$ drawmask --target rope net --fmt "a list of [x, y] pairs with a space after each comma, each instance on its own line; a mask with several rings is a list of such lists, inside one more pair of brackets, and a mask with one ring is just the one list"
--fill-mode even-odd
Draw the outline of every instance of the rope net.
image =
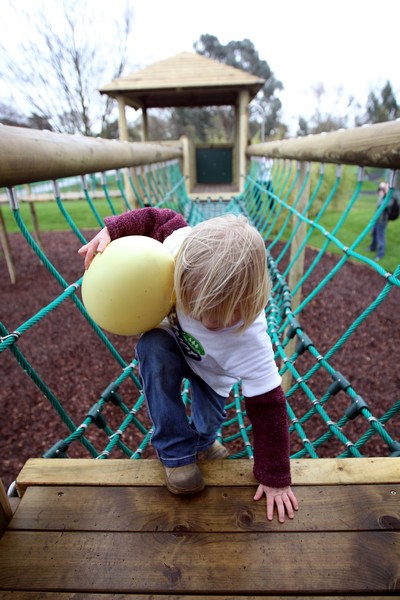
[[[384, 403], [375, 393], [368, 398], [357, 390], [357, 371], [368, 357], [362, 347], [357, 353], [357, 333], [363, 329], [373, 341], [373, 332], [369, 328], [382, 303], [395, 294], [398, 306], [400, 265], [390, 273], [360, 251], [380, 213], [360, 224], [352, 239], [343, 239], [346, 221], [364, 192], [364, 171], [351, 168], [355, 179], [354, 190], [344, 209], [334, 210], [344, 178], [341, 168], [337, 168], [335, 177], [327, 177], [324, 169], [308, 165], [306, 171], [294, 162], [278, 161], [274, 163], [271, 181], [266, 185], [256, 178], [256, 161], [252, 161], [243, 193], [226, 200], [190, 201], [176, 160], [137, 170], [134, 178], [130, 169], [129, 183], [139, 206], [167, 207], [180, 212], [191, 225], [212, 217], [231, 212], [245, 214], [264, 237], [273, 289], [266, 311], [269, 334], [273, 343], [287, 397], [292, 454], [292, 458], [353, 457], [380, 455], [400, 456], [400, 446], [397, 420], [400, 407], [398, 394]], [[11, 188], [7, 190], [14, 219], [22, 235], [59, 286], [61, 292], [20, 325], [0, 323], [0, 352], [10, 352], [20, 368], [20, 377], [28, 376], [57, 413], [50, 428], [43, 432], [49, 449], [43, 455], [48, 458], [89, 455], [99, 459], [123, 457], [138, 459], [151, 453], [151, 425], [147, 417], [132, 340], [130, 358], [126, 359], [118, 348], [118, 340], [102, 331], [87, 314], [80, 298], [81, 279], [69, 283], [49, 259], [30, 231], [19, 207], [19, 200], [23, 200], [23, 190]], [[58, 397], [35, 366], [35, 357], [28, 359], [20, 347], [20, 339], [35, 334], [35, 327], [66, 304], [80, 312], [87, 325], [72, 335], [67, 326], [60, 335], [69, 335], [72, 343], [78, 337], [80, 352], [91, 352], [85, 344], [86, 332], [91, 328], [115, 366], [115, 377], [102, 389], [90, 390], [82, 400], [82, 414], [80, 422], [71, 416], [67, 397]], [[130, 207], [119, 171], [83, 176], [79, 182], [88, 214], [97, 227], [103, 227], [103, 214], [116, 214]], [[219, 440], [229, 448], [231, 458], [252, 458], [251, 427], [246, 415], [241, 388], [239, 384], [234, 386], [227, 404], [227, 419], [219, 433]], [[77, 223], [70, 211], [66, 186], [71, 185], [69, 179], [51, 183], [56, 205], [71, 230], [82, 244], [86, 242], [85, 229]], [[350, 264], [365, 266], [378, 284], [377, 291], [357, 290], [356, 279], [350, 289], [342, 289], [340, 277]], [[354, 314], [351, 303], [352, 294], [362, 294], [365, 299], [363, 309]], [[346, 313], [346, 327], [340, 331], [335, 328], [335, 317], [339, 310]], [[182, 399], [190, 414], [190, 387], [185, 380], [182, 389]], [[396, 390], [399, 375], [395, 371], [392, 382], [383, 381], [381, 387]], [[326, 294], [336, 286], [340, 288], [335, 306]], [[57, 424], [61, 421], [68, 430], [67, 436]], [[46, 351], [46, 339], [40, 341]], [[319, 249], [314, 248], [319, 237]]]

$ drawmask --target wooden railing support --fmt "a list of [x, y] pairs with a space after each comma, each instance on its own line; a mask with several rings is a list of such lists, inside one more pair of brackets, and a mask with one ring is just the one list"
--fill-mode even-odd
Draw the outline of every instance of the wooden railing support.
[[[292, 227], [296, 231], [292, 240], [290, 250], [290, 264], [294, 259], [298, 252], [299, 253], [289, 272], [287, 281], [289, 289], [292, 290], [296, 288], [304, 273], [305, 246], [303, 245], [307, 230], [307, 225], [305, 221], [299, 217], [294, 213], [292, 216]], [[296, 184], [296, 198], [303, 187], [303, 190], [296, 206], [297, 212], [305, 216], [305, 210], [309, 201], [310, 193], [310, 178], [309, 176], [310, 164], [303, 161], [300, 165], [300, 172], [298, 180]], [[285, 393], [291, 388], [292, 374], [288, 369], [283, 375], [282, 380], [282, 386]], [[294, 297], [292, 295], [291, 306], [293, 312], [300, 305], [301, 299], [301, 286]], [[293, 353], [297, 343], [296, 337], [293, 337], [288, 344], [286, 350], [286, 354], [289, 358]]]

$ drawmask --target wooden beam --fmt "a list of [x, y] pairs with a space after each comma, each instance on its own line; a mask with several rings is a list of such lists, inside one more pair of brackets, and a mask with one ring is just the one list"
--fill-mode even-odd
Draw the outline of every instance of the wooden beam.
[[[271, 523], [265, 519], [265, 501], [254, 502], [254, 486], [208, 486], [202, 493], [183, 498], [172, 495], [165, 486], [64, 486], [32, 486], [28, 488], [8, 528], [14, 530], [119, 531], [123, 532], [152, 531], [165, 532], [174, 530], [178, 524], [186, 523], [186, 530], [193, 532], [240, 532], [245, 528], [249, 531], [280, 531], [282, 526], [275, 518]], [[400, 530], [400, 484], [341, 486], [298, 486], [295, 490], [300, 508], [294, 519], [286, 522], [284, 531], [357, 531], [361, 530], [378, 531], [383, 528]], [[108, 519], [98, 519], [105, 507], [110, 507]]]
[[248, 90], [241, 90], [239, 94], [238, 106], [239, 112], [239, 130], [236, 150], [238, 154], [238, 172], [237, 176], [239, 188], [239, 192], [242, 192], [244, 188], [245, 179], [247, 171], [246, 158], [246, 149], [248, 141], [248, 105], [250, 100], [250, 96]]
[[[153, 595], [133, 594], [124, 594], [120, 596], [113, 594], [96, 594], [73, 592], [41, 592], [39, 597], [37, 592], [15, 591], [10, 590], [8, 591], [0, 591], [0, 600], [39, 600], [79, 600], [113, 600], [195, 600], [196, 597], [204, 600], [204, 596], [198, 596], [181, 594], [172, 597], [170, 593]], [[260, 596], [246, 595], [244, 596], [235, 594], [234, 596], [223, 594], [222, 596], [218, 594], [212, 594], [212, 600], [260, 600]], [[341, 593], [340, 596], [312, 596], [312, 600], [365, 600], [367, 596], [345, 596]], [[310, 600], [310, 595], [304, 596], [297, 594], [294, 596], [268, 596], [268, 600]], [[385, 600], [386, 596], [377, 596], [368, 594], [368, 600]]]
[[314, 161], [326, 163], [346, 164], [396, 169], [400, 169], [400, 120], [332, 132], [248, 146], [247, 151], [248, 156], [266, 156], [272, 158], [292, 159], [302, 161]]
[[[197, 598], [204, 600], [204, 596], [179, 594], [179, 596], [172, 595], [168, 592], [165, 594], [149, 595], [143, 596], [143, 594], [125, 594], [118, 596], [114, 594], [93, 594], [86, 592], [82, 593], [76, 592], [44, 592], [40, 591], [40, 596], [37, 592], [15, 591], [10, 590], [8, 591], [0, 591], [0, 600], [92, 600], [127, 600], [194, 600]], [[255, 596], [246, 594], [245, 596], [212, 594], [209, 600], [260, 600], [260, 596]], [[312, 596], [311, 600], [366, 600], [366, 596], [345, 596], [342, 594], [339, 596]], [[310, 600], [310, 595], [305, 596], [297, 594], [294, 596], [268, 596], [268, 600]], [[377, 596], [368, 594], [368, 600], [385, 600], [386, 596]]]
[[[120, 459], [94, 460], [90, 459], [44, 459], [32, 458], [26, 462], [16, 480], [19, 496], [23, 495], [27, 487], [33, 485], [76, 485], [165, 486], [162, 466], [157, 459], [136, 460]], [[292, 480], [294, 485], [325, 485], [346, 484], [397, 483], [399, 479], [400, 458], [380, 457], [378, 458], [322, 459], [297, 459], [291, 461]], [[207, 485], [225, 486], [230, 485], [257, 485], [252, 473], [253, 461], [243, 460], [205, 461], [200, 464], [204, 479]]]
[[[8, 590], [55, 591], [55, 590], [123, 594], [129, 592], [148, 594], [169, 594], [172, 598], [183, 594], [196, 594], [209, 599], [213, 594], [306, 595], [322, 594], [327, 596], [340, 594], [355, 595], [399, 591], [400, 565], [400, 531], [286, 532], [283, 536], [282, 529], [277, 532], [193, 533], [184, 529], [167, 532], [141, 532], [135, 535], [130, 532], [7, 531], [2, 538], [3, 553], [0, 553], [0, 588]], [[108, 519], [113, 507], [107, 507], [107, 513], [103, 512], [98, 518]]]
[[172, 146], [158, 144], [121, 142], [116, 140], [108, 140], [14, 127], [2, 126], [0, 138], [0, 187], [8, 187], [20, 184], [61, 178], [145, 164], [149, 164], [182, 157], [182, 149], [178, 143]]

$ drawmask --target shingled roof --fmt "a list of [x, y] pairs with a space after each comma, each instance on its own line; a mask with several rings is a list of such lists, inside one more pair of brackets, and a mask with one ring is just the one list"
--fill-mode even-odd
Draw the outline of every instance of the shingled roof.
[[247, 89], [251, 100], [264, 85], [265, 80], [237, 68], [226, 65], [196, 53], [182, 52], [172, 57], [153, 64], [141, 70], [116, 79], [100, 88], [100, 93], [116, 98], [122, 95], [126, 104], [135, 108], [166, 107], [183, 107], [227, 105], [234, 105], [237, 100], [238, 92], [243, 89]]

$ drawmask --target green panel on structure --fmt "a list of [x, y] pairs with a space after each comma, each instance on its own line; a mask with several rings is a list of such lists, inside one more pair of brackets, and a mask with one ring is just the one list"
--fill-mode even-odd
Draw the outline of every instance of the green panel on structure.
[[232, 183], [232, 147], [227, 147], [215, 148], [196, 148], [196, 159], [197, 183], [206, 184]]

